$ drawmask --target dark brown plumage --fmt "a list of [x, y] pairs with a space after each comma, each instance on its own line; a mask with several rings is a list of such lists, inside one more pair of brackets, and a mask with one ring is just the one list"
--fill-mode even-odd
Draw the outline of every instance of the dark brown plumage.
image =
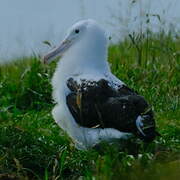
[[[71, 78], [67, 80], [67, 85], [71, 92], [66, 98], [68, 107], [74, 118], [77, 123], [81, 126], [91, 128], [114, 128], [120, 131], [132, 133], [137, 136], [147, 141], [150, 141], [154, 139], [156, 135], [155, 128], [155, 123], [152, 111], [145, 99], [136, 92], [124, 85], [118, 87], [117, 89], [113, 88], [109, 85], [107, 80], [103, 79], [97, 81], [91, 81], [81, 80], [81, 84], [79, 84]], [[138, 128], [136, 122], [137, 119], [141, 114], [143, 126], [141, 127], [142, 133]]]

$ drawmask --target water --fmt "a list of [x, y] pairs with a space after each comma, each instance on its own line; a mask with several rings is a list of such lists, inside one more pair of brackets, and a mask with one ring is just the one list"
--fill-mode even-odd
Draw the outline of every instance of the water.
[[[176, 0], [148, 0], [138, 0], [139, 3], [130, 3], [134, 0], [88, 0], [90, 1], [84, 0], [0, 0], [0, 61], [3, 61], [33, 54], [42, 54], [50, 49], [48, 46], [42, 43], [45, 39], [56, 45], [62, 38], [66, 29], [78, 20], [86, 18], [92, 18], [96, 20], [110, 33], [114, 42], [125, 37], [128, 33], [139, 29], [141, 22], [146, 21], [141, 17], [145, 17], [145, 13], [158, 14], [162, 17], [161, 24], [156, 16], [152, 17], [151, 22], [154, 30], [157, 30], [161, 26], [168, 28], [170, 23], [175, 24], [176, 28], [179, 28], [180, 9], [180, 1]], [[121, 17], [118, 20], [117, 17]]]

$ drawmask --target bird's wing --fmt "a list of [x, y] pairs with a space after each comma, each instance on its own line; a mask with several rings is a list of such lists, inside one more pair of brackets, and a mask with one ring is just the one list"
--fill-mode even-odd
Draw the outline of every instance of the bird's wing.
[[[125, 132], [130, 132], [143, 138], [146, 134], [151, 134], [151, 137], [154, 136], [155, 127], [155, 123], [153, 117], [152, 111], [150, 110], [149, 106], [143, 97], [138, 95], [136, 92], [124, 85], [123, 85], [117, 89], [112, 88], [107, 80], [103, 79], [97, 81], [93, 81], [81, 80], [81, 83], [77, 83], [73, 78], [67, 80], [67, 85], [71, 92], [66, 98], [68, 107], [74, 118], [77, 123], [81, 126], [91, 128], [114, 128], [120, 131]], [[145, 121], [149, 128], [144, 129], [142, 125]], [[139, 117], [139, 122], [136, 122]]]

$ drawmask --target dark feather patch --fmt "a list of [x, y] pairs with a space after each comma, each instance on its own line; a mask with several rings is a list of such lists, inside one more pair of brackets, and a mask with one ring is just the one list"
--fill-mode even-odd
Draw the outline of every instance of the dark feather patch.
[[120, 131], [125, 132], [129, 132], [133, 133], [138, 136], [143, 138], [136, 126], [136, 120], [139, 115], [144, 114], [148, 116], [148, 121], [150, 121], [150, 124], [153, 124], [153, 128], [146, 130], [147, 133], [155, 135], [155, 124], [152, 111], [151, 110], [147, 111], [147, 109], [150, 109], [149, 106], [143, 97], [137, 94], [136, 92], [124, 85], [121, 86], [117, 89], [112, 88], [108, 83], [108, 81], [104, 79], [97, 81], [91, 81], [81, 80], [81, 84], [79, 84], [71, 78], [67, 81], [67, 85], [71, 92], [66, 98], [68, 107], [74, 118], [77, 123], [81, 126], [91, 128], [114, 128]]

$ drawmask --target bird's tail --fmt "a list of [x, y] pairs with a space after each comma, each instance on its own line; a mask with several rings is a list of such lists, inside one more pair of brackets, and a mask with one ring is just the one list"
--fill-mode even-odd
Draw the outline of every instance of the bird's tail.
[[159, 134], [160, 133], [156, 132], [155, 127], [155, 123], [154, 119], [151, 115], [147, 114], [145, 115], [139, 115], [136, 120], [137, 134], [138, 136], [146, 142], [151, 142], [155, 137], [159, 135]]

